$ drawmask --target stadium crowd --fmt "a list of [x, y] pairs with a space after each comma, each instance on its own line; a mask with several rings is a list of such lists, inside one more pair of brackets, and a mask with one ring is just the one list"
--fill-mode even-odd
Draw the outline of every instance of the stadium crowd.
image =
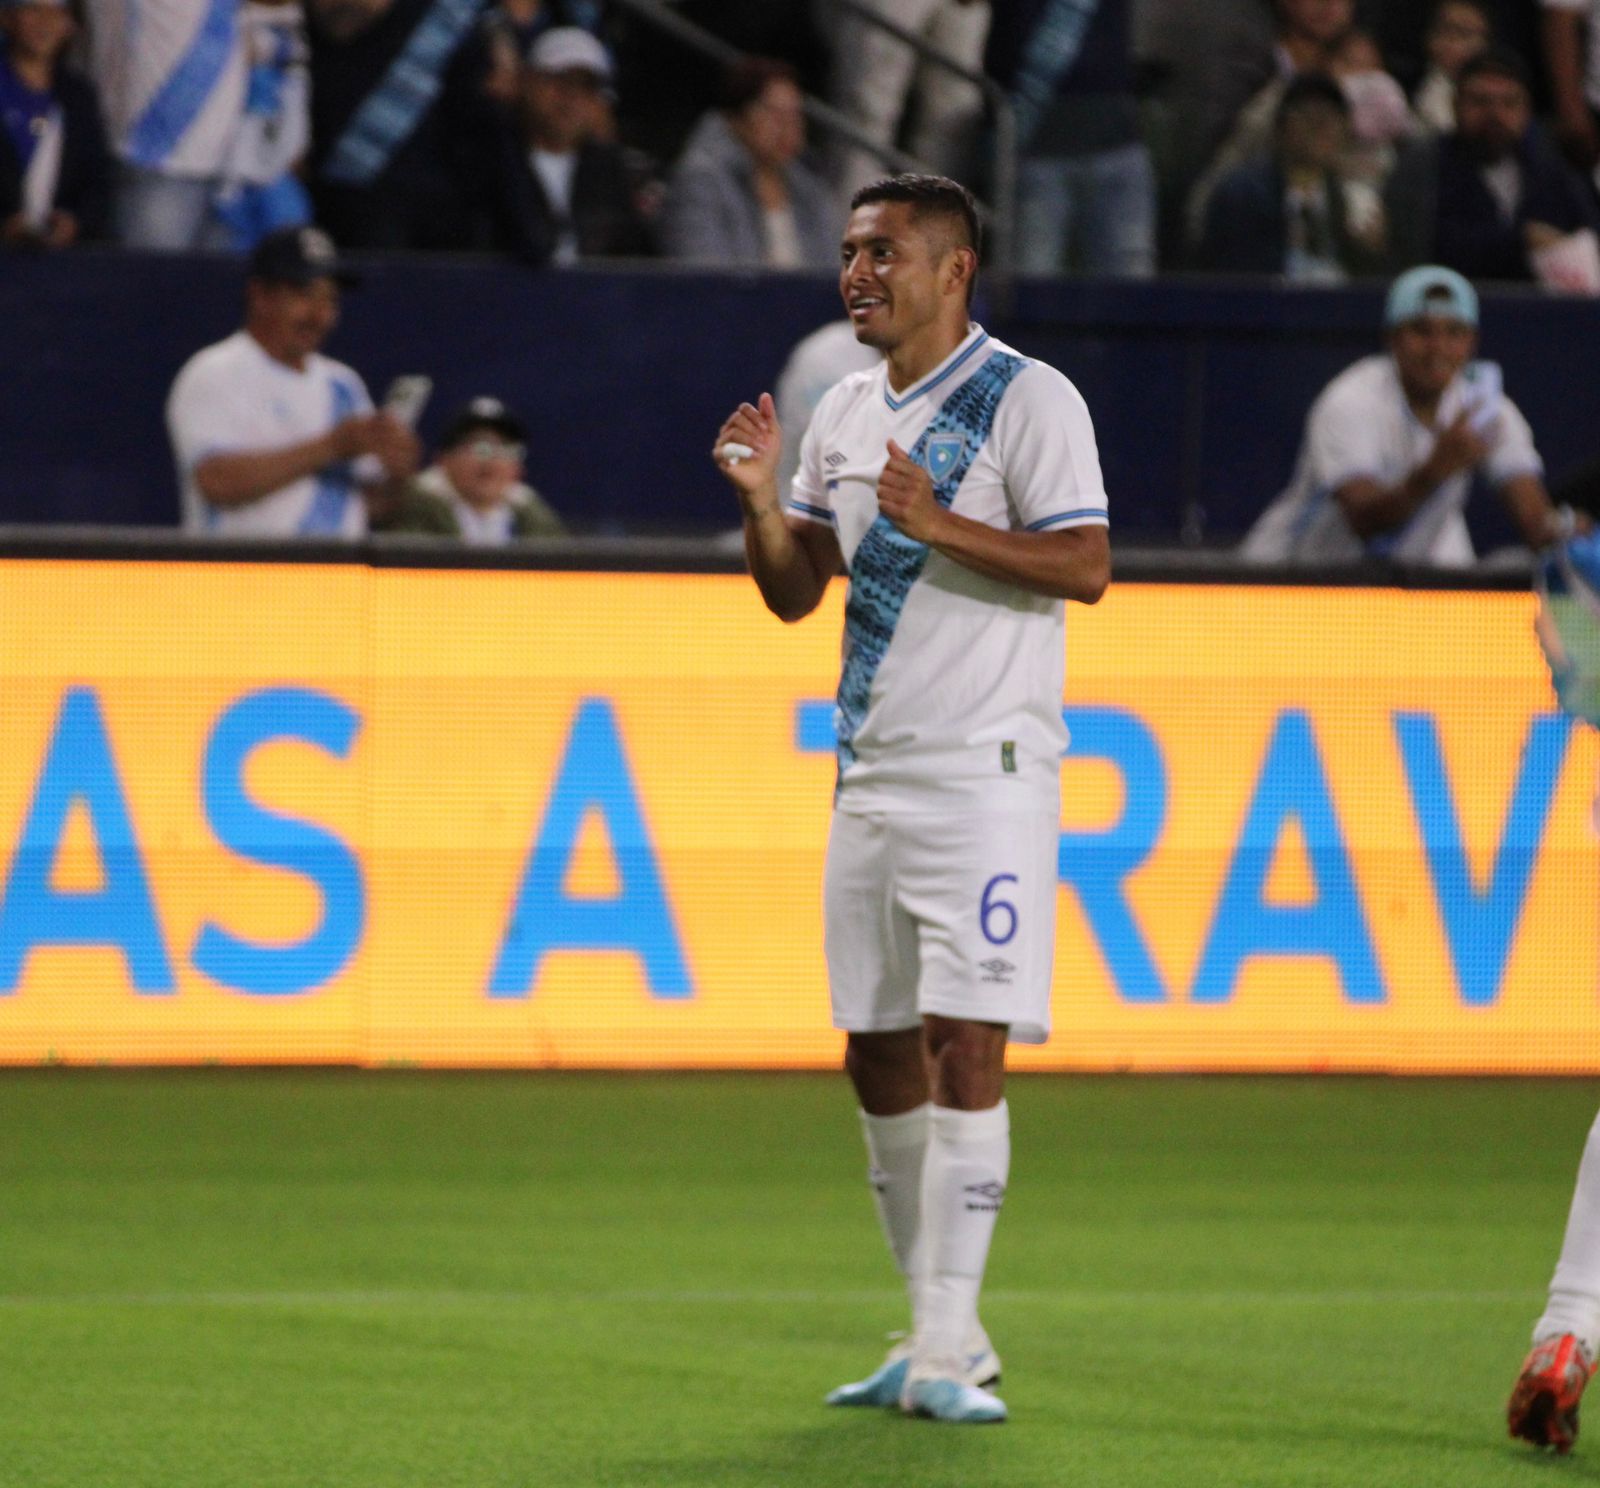
[[[250, 248], [274, 228], [316, 221], [343, 249], [493, 252], [541, 265], [648, 255], [721, 265], [827, 268], [844, 200], [882, 167], [862, 143], [897, 144], [931, 167], [985, 188], [992, 136], [981, 91], [830, 0], [682, 0], [671, 8], [752, 59], [721, 70], [628, 5], [588, 0], [139, 0], [0, 0], [0, 233], [8, 244], [54, 250], [97, 238], [145, 249]], [[1025, 270], [1140, 275], [1193, 268], [1325, 284], [1438, 261], [1472, 276], [1599, 292], [1600, 53], [1593, 0], [1438, 0], [1430, 9], [1388, 0], [1012, 0], [872, 0], [882, 14], [999, 84], [1012, 101], [1020, 137], [1017, 265]], [[807, 138], [806, 93], [840, 107], [861, 137]]]
[[[0, 0], [0, 247], [54, 253], [92, 240], [144, 251], [224, 250], [248, 262], [254, 308], [205, 376], [176, 387], [167, 412], [189, 527], [199, 530], [419, 531], [489, 543], [557, 532], [560, 522], [524, 481], [525, 442], [516, 413], [474, 424], [463, 409], [430, 467], [408, 426], [374, 402], [353, 370], [318, 358], [338, 306], [319, 302], [317, 256], [354, 251], [490, 254], [538, 268], [656, 258], [720, 268], [828, 271], [851, 193], [885, 168], [870, 146], [899, 148], [927, 168], [994, 190], [995, 91], [1009, 100], [1017, 138], [1014, 267], [1026, 273], [1124, 276], [1203, 271], [1309, 285], [1385, 279], [1421, 263], [1572, 293], [1600, 292], [1600, 0], [1214, 0], [866, 0], [991, 86], [930, 63], [846, 0], [678, 0], [669, 8], [745, 58], [723, 67], [621, 0]], [[337, 418], [320, 405], [294, 428], [305, 458], [271, 487], [200, 457], [215, 447], [277, 449], [285, 430], [225, 433], [239, 390], [281, 376], [253, 352], [282, 332], [281, 365], [341, 392]], [[860, 357], [834, 326], [832, 359], [806, 399]], [[807, 98], [839, 109], [854, 132], [812, 129]]]

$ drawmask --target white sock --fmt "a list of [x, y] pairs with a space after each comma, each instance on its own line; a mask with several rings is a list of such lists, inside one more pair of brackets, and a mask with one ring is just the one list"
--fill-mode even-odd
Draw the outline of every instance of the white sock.
[[1600, 1117], [1589, 1131], [1580, 1165], [1560, 1257], [1552, 1280], [1547, 1307], [1534, 1330], [1534, 1342], [1565, 1333], [1574, 1333], [1592, 1361], [1600, 1344]]
[[922, 1210], [927, 1273], [919, 1311], [914, 1367], [961, 1362], [964, 1345], [978, 1332], [977, 1304], [991, 1239], [1004, 1194], [1010, 1163], [1009, 1112], [1005, 1101], [984, 1111], [964, 1111], [934, 1106], [931, 1111], [929, 1140], [923, 1165]]
[[893, 1116], [876, 1116], [861, 1111], [862, 1126], [870, 1164], [870, 1178], [880, 1222], [895, 1263], [906, 1281], [915, 1329], [918, 1309], [919, 1278], [922, 1268], [921, 1211], [924, 1158], [929, 1135], [931, 1103], [925, 1103], [908, 1112]]

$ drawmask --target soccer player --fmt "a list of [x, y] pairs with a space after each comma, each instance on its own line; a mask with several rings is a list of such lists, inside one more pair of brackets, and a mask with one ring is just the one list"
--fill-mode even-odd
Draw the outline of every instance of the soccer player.
[[[1598, 1118], [1589, 1132], [1581, 1160], [1563, 1242], [1544, 1311], [1533, 1329], [1533, 1346], [1523, 1364], [1506, 1410], [1510, 1434], [1565, 1455], [1577, 1438], [1579, 1402], [1600, 1355], [1600, 1122]], [[1545, 557], [1539, 587], [1543, 601], [1536, 625], [1561, 706], [1576, 718], [1600, 728], [1600, 647], [1596, 646], [1600, 593], [1600, 538], [1592, 531], [1574, 532], [1582, 523], [1568, 511], [1561, 513], [1571, 538]]]
[[768, 608], [789, 623], [812, 612], [843, 563], [851, 577], [836, 718], [838, 777], [824, 880], [825, 944], [835, 1024], [848, 1032], [846, 1068], [858, 1097], [879, 1217], [911, 1298], [913, 1332], [870, 1377], [832, 1392], [830, 1404], [893, 1406], [949, 1422], [1003, 1421], [1007, 1408], [990, 1390], [1000, 1366], [978, 1317], [978, 1293], [1010, 1166], [1009, 1116], [1003, 1096], [1006, 1040], [1040, 1043], [1048, 1036], [1058, 850], [1065, 600], [1098, 601], [1110, 578], [1106, 499], [1091, 422], [1082, 397], [1061, 373], [999, 344], [967, 317], [980, 255], [974, 203], [965, 188], [943, 177], [897, 176], [859, 190], [842, 241], [839, 288], [858, 340], [884, 353], [882, 364], [847, 377], [824, 396], [805, 435], [787, 512], [775, 484], [783, 437], [770, 396], [740, 406], [721, 427], [713, 454], [741, 501], [748, 564]]

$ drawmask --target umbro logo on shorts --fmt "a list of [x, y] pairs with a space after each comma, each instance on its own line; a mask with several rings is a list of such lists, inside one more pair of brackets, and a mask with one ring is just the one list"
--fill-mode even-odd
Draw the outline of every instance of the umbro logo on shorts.
[[1017, 969], [1013, 964], [998, 956], [979, 963], [979, 968], [987, 973], [982, 980], [986, 983], [1009, 985], [1011, 974]]
[[829, 468], [835, 469], [844, 463], [847, 457], [844, 453], [835, 451], [826, 455], [824, 462]]
[[1005, 1186], [997, 1181], [992, 1180], [983, 1183], [964, 1186], [963, 1191], [966, 1196], [965, 1207], [968, 1211], [994, 1212], [1000, 1209], [1005, 1193]]

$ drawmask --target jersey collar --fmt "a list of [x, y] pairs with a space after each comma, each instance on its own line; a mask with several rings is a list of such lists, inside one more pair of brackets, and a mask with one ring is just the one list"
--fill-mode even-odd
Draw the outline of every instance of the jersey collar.
[[885, 364], [883, 389], [885, 401], [890, 410], [898, 412], [910, 403], [943, 383], [965, 365], [989, 339], [986, 331], [974, 322], [970, 324], [968, 335], [949, 357], [917, 383], [897, 397], [889, 389], [887, 364]]

